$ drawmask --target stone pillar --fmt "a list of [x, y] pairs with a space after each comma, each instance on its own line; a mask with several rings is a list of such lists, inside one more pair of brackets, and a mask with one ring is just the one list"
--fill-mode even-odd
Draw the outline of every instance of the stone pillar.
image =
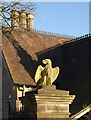
[[11, 16], [11, 25], [13, 29], [18, 29], [19, 27], [19, 12], [17, 10], [13, 10]]
[[23, 10], [21, 10], [20, 15], [20, 29], [26, 29], [27, 25], [26, 24], [26, 12]]
[[28, 14], [27, 15], [27, 28], [28, 30], [33, 29], [34, 16], [35, 15], [30, 13]]
[[22, 98], [20, 98], [22, 103], [23, 103], [24, 107], [24, 110], [26, 114], [27, 117], [28, 115], [28, 118], [32, 118], [36, 120], [36, 119], [40, 120], [41, 119], [47, 119], [49, 120], [53, 118], [54, 119], [62, 118], [63, 119], [67, 119], [65, 118], [69, 119], [70, 112], [69, 111], [69, 106], [73, 101], [75, 97], [74, 95], [69, 95], [69, 91], [57, 90], [56, 90], [55, 86], [45, 86], [45, 87], [39, 90], [35, 93], [31, 92], [30, 93], [26, 93], [26, 96]]

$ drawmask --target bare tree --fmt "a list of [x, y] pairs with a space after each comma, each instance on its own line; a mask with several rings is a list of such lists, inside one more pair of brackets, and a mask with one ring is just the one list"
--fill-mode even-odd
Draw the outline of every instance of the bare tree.
[[4, 24], [7, 24], [5, 25], [11, 27], [10, 23], [11, 19], [11, 12], [12, 10], [16, 10], [20, 11], [21, 10], [25, 10], [27, 12], [33, 12], [33, 14], [36, 7], [36, 5], [34, 3], [30, 2], [24, 2], [26, 3], [20, 2], [0, 2], [0, 17]]

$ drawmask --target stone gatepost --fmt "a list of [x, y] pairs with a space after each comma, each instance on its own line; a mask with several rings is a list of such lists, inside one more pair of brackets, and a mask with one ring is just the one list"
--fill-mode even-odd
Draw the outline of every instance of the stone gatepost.
[[20, 99], [24, 107], [24, 111], [25, 115], [29, 118], [33, 118], [35, 120], [47, 119], [51, 120], [53, 118], [56, 120], [56, 119], [61, 118], [68, 119], [70, 114], [69, 110], [69, 106], [73, 101], [75, 97], [75, 95], [69, 95], [69, 91], [59, 90], [56, 89], [54, 85], [52, 86], [48, 85], [46, 86], [45, 86], [41, 89], [40, 89], [37, 91], [30, 92], [26, 93], [26, 96], [21, 98]]

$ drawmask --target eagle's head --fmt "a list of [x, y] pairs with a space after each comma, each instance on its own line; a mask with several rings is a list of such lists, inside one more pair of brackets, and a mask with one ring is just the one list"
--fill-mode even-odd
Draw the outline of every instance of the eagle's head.
[[46, 64], [51, 64], [51, 60], [49, 59], [45, 59], [41, 61], [43, 62], [41, 63]]

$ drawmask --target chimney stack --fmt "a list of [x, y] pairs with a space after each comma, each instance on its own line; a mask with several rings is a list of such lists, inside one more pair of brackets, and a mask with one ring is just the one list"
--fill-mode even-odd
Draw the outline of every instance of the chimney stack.
[[17, 29], [19, 28], [19, 12], [17, 10], [13, 10], [12, 12], [11, 19], [11, 24], [12, 28]]
[[33, 29], [34, 16], [34, 14], [30, 13], [28, 14], [27, 15], [27, 28], [28, 30]]
[[12, 10], [11, 21], [11, 25], [13, 29], [29, 29], [27, 30], [33, 29], [34, 15], [35, 14], [29, 13], [28, 14], [24, 11], [26, 10], [16, 11], [18, 10]]
[[26, 29], [27, 25], [26, 20], [26, 12], [23, 10], [21, 10], [20, 13], [20, 29]]

